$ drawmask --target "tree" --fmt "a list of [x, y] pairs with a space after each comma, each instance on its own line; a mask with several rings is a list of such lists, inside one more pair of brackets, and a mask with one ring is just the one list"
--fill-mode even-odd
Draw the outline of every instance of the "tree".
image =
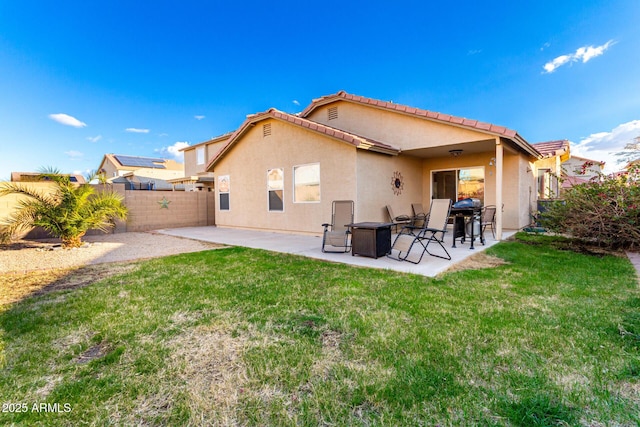
[[18, 203], [18, 209], [10, 216], [0, 223], [0, 240], [6, 242], [12, 239], [18, 232], [25, 232], [35, 227], [41, 227], [62, 240], [62, 246], [66, 248], [79, 247], [82, 243], [82, 238], [89, 229], [98, 229], [105, 232], [114, 227], [116, 219], [126, 220], [127, 210], [122, 201], [122, 196], [110, 190], [96, 192], [94, 187], [87, 183], [95, 178], [95, 174], [88, 175], [86, 184], [79, 184], [72, 182], [69, 175], [61, 174], [57, 169], [46, 168], [41, 171], [40, 179], [53, 183], [53, 191], [46, 193], [22, 183], [5, 183], [0, 186], [0, 196], [15, 194], [25, 196]]
[[640, 192], [638, 168], [633, 166], [626, 174], [602, 175], [593, 178], [587, 183], [575, 185], [563, 192], [563, 200], [552, 203], [540, 217], [542, 225], [554, 232], [568, 234], [575, 238], [604, 247], [614, 249], [640, 249]]

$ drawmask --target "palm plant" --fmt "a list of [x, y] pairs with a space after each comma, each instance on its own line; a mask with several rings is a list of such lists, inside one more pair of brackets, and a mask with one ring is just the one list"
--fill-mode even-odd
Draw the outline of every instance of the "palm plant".
[[6, 242], [12, 239], [17, 233], [26, 232], [35, 227], [41, 227], [62, 240], [62, 246], [66, 248], [79, 247], [82, 243], [82, 238], [89, 229], [98, 229], [106, 232], [115, 225], [115, 219], [126, 220], [127, 210], [122, 201], [123, 197], [111, 190], [96, 192], [94, 187], [87, 183], [96, 178], [95, 174], [88, 175], [86, 184], [73, 183], [68, 175], [61, 174], [57, 169], [47, 168], [41, 171], [40, 178], [53, 183], [53, 190], [48, 192], [40, 191], [28, 185], [19, 183], [5, 183], [0, 186], [0, 196], [15, 194], [24, 196], [18, 203], [18, 209], [10, 216], [0, 223], [0, 240]]

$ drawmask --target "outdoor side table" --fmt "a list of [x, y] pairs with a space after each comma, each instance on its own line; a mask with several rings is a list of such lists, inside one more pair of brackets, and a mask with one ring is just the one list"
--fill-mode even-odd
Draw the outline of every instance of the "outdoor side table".
[[366, 222], [348, 224], [352, 231], [352, 256], [359, 255], [374, 258], [378, 258], [386, 255], [391, 249], [391, 228], [394, 223]]

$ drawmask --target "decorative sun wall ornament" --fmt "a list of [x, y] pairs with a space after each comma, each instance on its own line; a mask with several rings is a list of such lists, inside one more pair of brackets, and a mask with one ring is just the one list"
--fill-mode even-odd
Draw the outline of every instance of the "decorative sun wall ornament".
[[391, 186], [394, 193], [397, 196], [401, 194], [403, 190], [404, 186], [404, 182], [402, 174], [398, 171], [395, 171], [392, 177], [391, 182]]

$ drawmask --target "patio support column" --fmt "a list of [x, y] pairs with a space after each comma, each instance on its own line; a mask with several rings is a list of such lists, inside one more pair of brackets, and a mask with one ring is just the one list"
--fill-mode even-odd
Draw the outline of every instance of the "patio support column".
[[499, 137], [496, 137], [496, 175], [495, 179], [496, 183], [495, 187], [496, 215], [495, 219], [496, 221], [496, 238], [498, 241], [502, 240], [503, 216], [503, 208], [502, 210], [503, 202], [503, 146]]

